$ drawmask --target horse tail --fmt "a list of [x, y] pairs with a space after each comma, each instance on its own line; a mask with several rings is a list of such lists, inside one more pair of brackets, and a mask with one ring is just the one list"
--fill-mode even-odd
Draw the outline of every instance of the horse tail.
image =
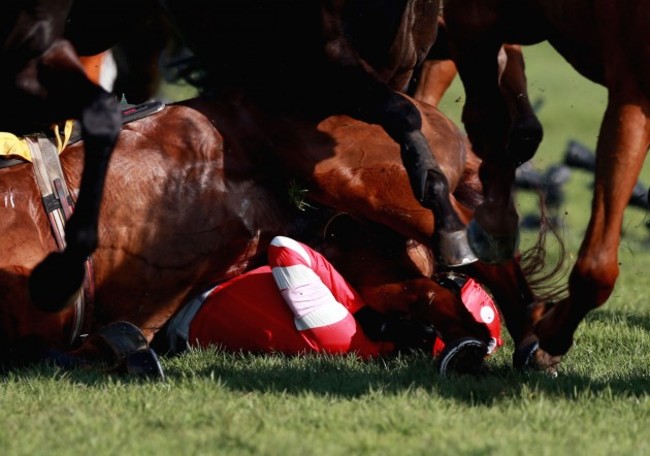
[[[540, 228], [537, 239], [532, 246], [521, 252], [520, 265], [523, 273], [533, 293], [540, 302], [548, 302], [557, 300], [565, 296], [568, 292], [568, 285], [565, 279], [568, 267], [566, 249], [558, 229], [550, 220], [542, 193], [538, 192], [540, 212]], [[453, 193], [455, 199], [465, 207], [472, 211], [483, 202], [482, 185], [478, 176], [478, 171], [481, 161], [468, 147], [466, 165], [463, 175]], [[554, 247], [550, 242], [556, 243]]]
[[[539, 302], [549, 303], [560, 299], [568, 295], [568, 284], [565, 279], [570, 265], [567, 261], [567, 251], [558, 228], [555, 224], [551, 223], [542, 194], [538, 192], [540, 212], [540, 227], [536, 241], [532, 246], [521, 252], [520, 265], [531, 289]], [[550, 234], [551, 239], [547, 238]]]

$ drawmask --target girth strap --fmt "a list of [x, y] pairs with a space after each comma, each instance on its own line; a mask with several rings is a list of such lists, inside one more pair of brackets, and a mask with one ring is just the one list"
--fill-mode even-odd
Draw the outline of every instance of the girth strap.
[[[74, 205], [63, 174], [56, 145], [48, 138], [41, 136], [25, 137], [30, 149], [35, 176], [42, 196], [42, 199], [59, 251], [65, 250], [65, 223], [72, 214]], [[85, 264], [84, 286], [79, 290], [74, 298], [74, 316], [72, 332], [69, 343], [73, 344], [82, 333], [85, 316], [86, 305], [93, 302], [94, 288], [92, 264], [89, 258]]]

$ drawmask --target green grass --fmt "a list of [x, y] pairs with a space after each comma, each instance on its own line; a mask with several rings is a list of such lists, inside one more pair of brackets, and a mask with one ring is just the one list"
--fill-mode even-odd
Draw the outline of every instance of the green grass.
[[[176, 358], [163, 359], [167, 381], [152, 383], [82, 371], [63, 372], [45, 365], [14, 372], [0, 379], [0, 455], [92, 454], [97, 455], [208, 455], [459, 455], [650, 455], [650, 441], [647, 436], [650, 419], [650, 313], [646, 302], [649, 283], [650, 250], [644, 212], [629, 208], [621, 250], [621, 277], [607, 306], [590, 314], [577, 333], [575, 345], [566, 357], [558, 378], [513, 372], [510, 367], [511, 341], [506, 337], [507, 345], [488, 361], [494, 373], [484, 379], [440, 379], [434, 365], [422, 355], [364, 362], [352, 357], [299, 357], [231, 355], [214, 350], [194, 351]], [[574, 137], [593, 147], [604, 107], [605, 91], [580, 78], [546, 45], [527, 50], [531, 99], [544, 98], [540, 114], [547, 133], [534, 163], [542, 169], [560, 160], [567, 140]], [[589, 213], [589, 174], [575, 171], [568, 185], [565, 238], [571, 254], [575, 256]], [[460, 103], [453, 102], [463, 92], [451, 93], [441, 107], [453, 117], [459, 114]], [[520, 195], [522, 211], [536, 207], [531, 196]]]

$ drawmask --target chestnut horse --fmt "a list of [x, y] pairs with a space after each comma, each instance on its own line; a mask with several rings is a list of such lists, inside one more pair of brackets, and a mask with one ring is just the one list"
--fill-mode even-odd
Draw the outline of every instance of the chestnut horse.
[[65, 239], [66, 245], [62, 252], [53, 252], [45, 258], [33, 272], [30, 290], [35, 303], [57, 309], [65, 305], [81, 285], [84, 273], [84, 262], [97, 246], [97, 225], [105, 175], [110, 155], [118, 135], [121, 120], [117, 102], [112, 96], [88, 78], [71, 43], [64, 38], [64, 29], [73, 0], [35, 0], [14, 2], [5, 7], [2, 17], [0, 57], [3, 63], [0, 72], [0, 98], [3, 104], [3, 113], [0, 117], [0, 131], [21, 135], [48, 130], [52, 124], [78, 118], [87, 147], [83, 176], [74, 214], [67, 224]]
[[[400, 160], [400, 147], [379, 127], [340, 114], [320, 121], [298, 120], [294, 117], [269, 116], [255, 104], [247, 104], [245, 99], [218, 101], [204, 98], [166, 107], [163, 111], [124, 126], [111, 161], [99, 224], [100, 245], [92, 258], [94, 272], [95, 298], [94, 310], [87, 309], [83, 328], [90, 336], [69, 343], [75, 309], [67, 308], [55, 313], [41, 312], [30, 302], [27, 281], [34, 266], [56, 248], [47, 219], [39, 209], [40, 200], [29, 163], [0, 169], [0, 186], [5, 202], [0, 219], [4, 235], [0, 239], [0, 335], [4, 353], [17, 357], [51, 348], [87, 358], [101, 357], [101, 344], [94, 335], [110, 322], [127, 321], [141, 329], [149, 342], [184, 303], [214, 283], [235, 276], [260, 261], [271, 238], [278, 234], [297, 236], [297, 210], [288, 196], [292, 188], [304, 189], [311, 200], [398, 232], [405, 247], [407, 237], [431, 249], [436, 224], [430, 211], [422, 207], [411, 192], [408, 176]], [[427, 275], [410, 267], [400, 267], [393, 248], [383, 276], [379, 274], [380, 261], [366, 263], [367, 277], [352, 280], [370, 303], [409, 309], [435, 324], [448, 345], [466, 336], [487, 342], [490, 334], [468, 314], [456, 295], [445, 291], [428, 276], [438, 266], [429, 262]], [[526, 307], [537, 299], [515, 260], [498, 267], [476, 262], [462, 269], [485, 284], [497, 300], [516, 346], [514, 365], [552, 368], [555, 361], [538, 349]], [[423, 117], [422, 131], [455, 192], [449, 199], [466, 221], [481, 192], [476, 173], [478, 162], [467, 149], [467, 142], [457, 128], [435, 108], [412, 101]], [[73, 193], [78, 189], [84, 153], [83, 142], [70, 145], [61, 156], [63, 169]], [[380, 259], [381, 245], [374, 255]]]
[[589, 311], [604, 304], [611, 294], [619, 273], [617, 256], [624, 210], [632, 193], [650, 144], [650, 33], [650, 4], [644, 1], [594, 2], [562, 0], [521, 2], [509, 0], [447, 0], [444, 11], [453, 56], [466, 91], [467, 98], [463, 114], [463, 120], [474, 149], [483, 160], [481, 174], [486, 200], [477, 210], [468, 232], [471, 245], [481, 259], [497, 262], [511, 255], [517, 236], [517, 215], [511, 198], [516, 166], [530, 157], [535, 151], [540, 134], [533, 119], [512, 124], [497, 83], [496, 54], [503, 43], [533, 44], [546, 40], [583, 76], [606, 87], [608, 91], [608, 104], [598, 135], [595, 183], [590, 221], [569, 281], [570, 295], [544, 314], [535, 329], [542, 347], [551, 354], [562, 355], [570, 349], [576, 329]]

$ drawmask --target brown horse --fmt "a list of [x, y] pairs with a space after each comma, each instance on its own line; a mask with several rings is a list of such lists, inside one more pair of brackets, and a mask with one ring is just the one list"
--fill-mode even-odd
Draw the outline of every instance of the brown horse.
[[436, 0], [388, 0], [376, 3], [353, 0], [341, 1], [323, 0], [270, 2], [262, 0], [232, 0], [218, 2], [208, 8], [203, 1], [162, 0], [184, 41], [194, 53], [207, 73], [211, 89], [218, 94], [238, 92], [253, 100], [270, 113], [281, 115], [300, 113], [307, 118], [320, 120], [333, 114], [345, 114], [357, 119], [380, 125], [401, 147], [402, 158], [416, 199], [435, 213], [437, 258], [450, 266], [458, 266], [476, 260], [465, 239], [464, 226], [448, 198], [450, 185], [421, 131], [422, 118], [413, 103], [398, 93], [407, 86], [414, 68], [422, 61], [435, 40], [440, 2]]
[[[5, 200], [0, 219], [4, 235], [0, 240], [0, 318], [2, 345], [17, 356], [41, 352], [46, 346], [84, 357], [97, 358], [102, 345], [94, 335], [105, 325], [117, 321], [132, 322], [151, 340], [168, 319], [189, 299], [216, 281], [228, 279], [260, 261], [271, 238], [280, 233], [296, 236], [296, 209], [287, 195], [296, 183], [312, 200], [389, 228], [401, 235], [403, 247], [409, 237], [430, 248], [435, 228], [434, 216], [414, 199], [400, 156], [400, 148], [378, 127], [343, 116], [332, 116], [318, 122], [267, 115], [254, 104], [246, 105], [245, 100], [221, 101], [199, 99], [168, 107], [159, 113], [124, 126], [109, 169], [99, 226], [100, 244], [92, 258], [96, 293], [94, 311], [87, 310], [84, 328], [91, 336], [69, 343], [75, 309], [68, 308], [56, 313], [39, 312], [29, 301], [27, 279], [34, 266], [56, 247], [43, 213], [29, 163], [0, 170], [0, 188]], [[486, 341], [490, 334], [467, 313], [455, 294], [441, 291], [439, 285], [413, 267], [398, 267], [397, 258], [392, 258], [380, 276], [380, 261], [366, 263], [366, 278], [352, 279], [370, 303], [408, 308], [435, 323], [447, 343], [466, 336]], [[488, 286], [504, 313], [506, 324], [516, 344], [515, 364], [548, 367], [552, 362], [536, 345], [526, 306], [537, 300], [515, 260], [501, 267], [474, 263], [464, 270]], [[467, 220], [481, 190], [476, 176], [477, 162], [467, 150], [465, 138], [450, 121], [433, 108], [415, 103], [423, 117], [423, 131], [455, 192], [450, 201]], [[83, 142], [70, 146], [62, 156], [63, 167], [73, 192], [78, 188], [83, 157]]]
[[487, 201], [477, 210], [468, 234], [473, 248], [479, 257], [491, 261], [500, 261], [511, 253], [516, 240], [517, 218], [511, 195], [516, 166], [534, 153], [539, 134], [533, 126], [535, 121], [511, 123], [496, 77], [496, 54], [503, 43], [533, 44], [546, 40], [582, 75], [605, 86], [609, 93], [608, 104], [598, 137], [596, 175], [590, 222], [569, 281], [570, 296], [549, 310], [537, 325], [536, 331], [545, 350], [558, 355], [566, 353], [571, 347], [575, 330], [588, 312], [606, 302], [612, 291], [619, 273], [617, 255], [623, 215], [650, 144], [650, 33], [650, 3], [639, 1], [605, 2], [578, 2], [565, 0], [520, 2], [508, 0], [448, 0], [445, 5], [445, 18], [455, 61], [466, 91], [467, 99], [463, 114], [463, 119], [474, 149], [483, 159], [481, 175]]
[[33, 272], [31, 288], [32, 297], [37, 304], [57, 309], [64, 306], [81, 285], [84, 272], [84, 261], [95, 249], [97, 242], [97, 227], [102, 190], [109, 157], [119, 133], [120, 117], [117, 103], [111, 95], [88, 79], [73, 47], [64, 37], [65, 25], [73, 0], [36, 0], [13, 2], [3, 12], [0, 38], [2, 66], [0, 73], [0, 97], [3, 107], [0, 123], [0, 130], [20, 135], [48, 130], [51, 124], [63, 122], [69, 119], [79, 119], [87, 147], [83, 176], [74, 214], [68, 223], [65, 238], [67, 244], [64, 251], [52, 253]]

